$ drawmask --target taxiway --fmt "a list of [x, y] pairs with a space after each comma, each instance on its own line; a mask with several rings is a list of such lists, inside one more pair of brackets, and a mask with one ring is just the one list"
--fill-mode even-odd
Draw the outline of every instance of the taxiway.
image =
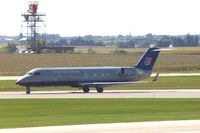
[[185, 89], [183, 90], [105, 90], [104, 93], [98, 93], [95, 91], [90, 91], [90, 93], [83, 93], [82, 90], [76, 91], [33, 91], [28, 95], [24, 93], [26, 92], [0, 92], [0, 99], [20, 99], [37, 98], [41, 98], [39, 99], [46, 98], [200, 98], [200, 89]]

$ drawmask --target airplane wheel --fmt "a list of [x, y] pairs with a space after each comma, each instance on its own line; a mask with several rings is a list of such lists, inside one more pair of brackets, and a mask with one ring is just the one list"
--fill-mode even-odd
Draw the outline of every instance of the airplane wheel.
[[99, 93], [103, 93], [103, 88], [101, 87], [96, 87], [97, 92]]
[[83, 87], [83, 92], [85, 93], [89, 93], [89, 87]]
[[26, 94], [30, 94], [31, 91], [29, 87], [27, 87], [26, 90]]

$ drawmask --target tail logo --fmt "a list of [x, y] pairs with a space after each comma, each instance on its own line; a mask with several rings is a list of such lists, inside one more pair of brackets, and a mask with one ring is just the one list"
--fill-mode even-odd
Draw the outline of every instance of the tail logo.
[[152, 61], [152, 57], [146, 57], [144, 63], [144, 65], [149, 66], [150, 65]]

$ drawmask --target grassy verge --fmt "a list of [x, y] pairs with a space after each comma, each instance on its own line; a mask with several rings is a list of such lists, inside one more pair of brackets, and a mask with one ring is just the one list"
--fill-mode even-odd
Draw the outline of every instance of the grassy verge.
[[[200, 89], [200, 84], [199, 79], [200, 77], [198, 76], [184, 76], [180, 77], [176, 76], [178, 77], [160, 77], [159, 76], [158, 81], [154, 82], [144, 83], [145, 84], [140, 84], [125, 86], [114, 86], [108, 88], [110, 89], [125, 89], [129, 90], [134, 89]], [[147, 79], [150, 81], [153, 79], [151, 78]]]
[[[145, 48], [122, 48], [106, 47], [89, 47], [86, 46], [82, 47], [75, 47], [75, 53], [88, 53], [88, 49], [91, 48], [95, 53], [99, 53], [108, 54], [112, 53], [117, 50], [121, 50], [126, 52], [128, 54], [142, 53], [147, 49]], [[174, 47], [173, 50], [167, 51], [162, 51], [163, 54], [168, 54], [172, 55], [170, 54], [177, 55], [179, 54], [184, 55], [182, 54], [189, 55], [200, 55], [200, 47]]]
[[[184, 77], [159, 77], [157, 82], [152, 82], [141, 84], [116, 86], [114, 86], [107, 87], [104, 89], [109, 90], [125, 90], [144, 89], [200, 89], [200, 87], [199, 76], [192, 76], [186, 77], [182, 76]], [[20, 87], [15, 84], [15, 81], [0, 81], [0, 91], [24, 91], [25, 89], [24, 87]], [[77, 90], [77, 88], [66, 87], [64, 86], [62, 87], [42, 87], [44, 88], [36, 87], [32, 87], [33, 92], [34, 91], [43, 90]], [[146, 79], [150, 81], [153, 80], [151, 79], [153, 78]]]
[[[12, 75], [16, 76], [17, 75], [22, 75], [28, 71], [34, 68], [41, 67], [70, 67], [77, 66], [75, 67], [91, 66], [89, 67], [98, 66], [132, 66], [136, 64], [142, 55], [145, 51], [145, 48], [139, 49], [141, 48], [133, 49], [120, 49], [125, 50], [131, 52], [130, 54], [114, 54], [102, 53], [102, 51], [110, 50], [111, 48], [102, 47], [104, 48], [94, 48], [98, 52], [95, 54], [0, 54], [0, 75], [8, 75], [8, 76]], [[200, 47], [188, 48], [177, 48], [173, 51], [162, 51], [160, 54], [155, 66], [155, 71], [164, 72], [200, 72]], [[82, 49], [88, 49], [87, 47]]]
[[0, 128], [30, 127], [35, 126], [63, 125], [80, 124], [98, 123], [125, 122], [146, 121], [175, 120], [179, 120], [200, 119], [200, 99], [42, 99], [28, 99], [24, 100], [20, 99], [16, 100], [0, 100]]

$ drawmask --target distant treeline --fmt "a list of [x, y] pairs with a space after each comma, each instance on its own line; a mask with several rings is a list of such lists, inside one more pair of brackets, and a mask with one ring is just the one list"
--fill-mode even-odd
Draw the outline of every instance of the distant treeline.
[[130, 35], [122, 36], [124, 35], [112, 36], [92, 36], [92, 35], [73, 37], [61, 37], [58, 35], [47, 35], [47, 39], [48, 45], [55, 46], [113, 46], [121, 48], [141, 47], [148, 47], [152, 46], [163, 47], [167, 47], [170, 45], [182, 47], [187, 46], [199, 46], [199, 35], [190, 35], [190, 34], [178, 36], [160, 35], [146, 34], [148, 35], [142, 36], [134, 36]]
[[[46, 40], [46, 45], [49, 46], [104, 46], [124, 48], [141, 47], [148, 47], [152, 46], [163, 47], [167, 47], [170, 45], [182, 47], [187, 46], [198, 46], [200, 45], [199, 40], [200, 35], [189, 35], [191, 34], [173, 36], [169, 35], [153, 35], [152, 33], [142, 36], [123, 35], [113, 36], [96, 36], [88, 35], [84, 36], [66, 37], [62, 37], [58, 34], [52, 34], [42, 35], [38, 38], [41, 40]], [[24, 42], [19, 42], [19, 41], [23, 36], [22, 37], [21, 33], [19, 37], [14, 37], [0, 36], [0, 41], [2, 42], [6, 42], [5, 38], [11, 38], [17, 42], [22, 43]]]
[[174, 46], [184, 47], [185, 46], [199, 46], [199, 36], [195, 35], [192, 35], [188, 34], [184, 36], [164, 36], [159, 40], [158, 40], [156, 44], [158, 45], [156, 46], [162, 47], [166, 47], [170, 45], [171, 43]]

